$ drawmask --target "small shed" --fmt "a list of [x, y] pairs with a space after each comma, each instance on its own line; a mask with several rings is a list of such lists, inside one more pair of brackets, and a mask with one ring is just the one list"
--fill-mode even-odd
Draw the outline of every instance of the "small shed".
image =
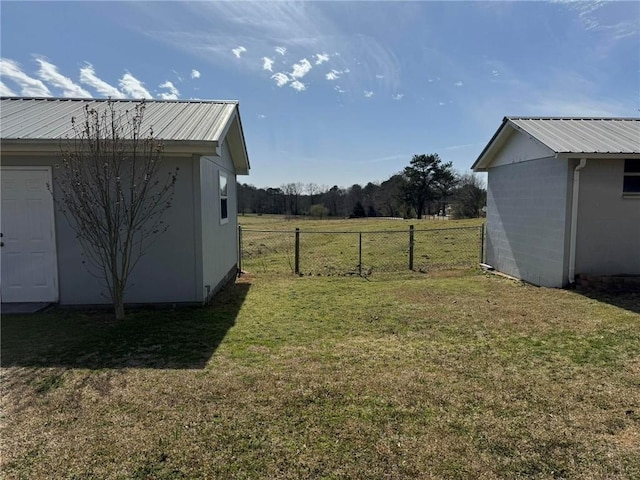
[[[237, 267], [237, 224], [236, 175], [248, 175], [250, 166], [237, 101], [149, 101], [145, 102], [144, 124], [153, 126], [154, 136], [165, 144], [163, 167], [167, 172], [179, 168], [172, 207], [163, 215], [169, 229], [158, 238], [133, 271], [125, 299], [126, 304], [204, 304], [223, 285], [235, 276]], [[55, 205], [47, 185], [54, 185], [53, 195], [57, 195], [55, 164], [59, 162], [61, 140], [73, 135], [71, 118], [84, 118], [84, 107], [103, 109], [107, 100], [82, 99], [5, 97], [0, 100], [1, 154], [1, 302], [51, 302], [66, 305], [92, 305], [110, 303], [99, 280], [90, 274], [83, 263], [82, 250], [68, 222]], [[116, 109], [133, 109], [138, 102], [133, 100], [114, 100]]]
[[472, 167], [475, 172], [488, 172], [486, 239], [486, 262], [497, 270], [537, 285], [553, 287], [565, 287], [575, 282], [577, 274], [610, 275], [640, 275], [640, 118], [542, 118], [506, 117]]

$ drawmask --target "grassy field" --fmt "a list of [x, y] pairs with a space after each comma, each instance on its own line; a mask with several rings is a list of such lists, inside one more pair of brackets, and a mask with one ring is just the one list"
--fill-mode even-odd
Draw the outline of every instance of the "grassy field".
[[409, 269], [409, 226], [414, 225], [414, 249], [413, 266], [416, 271], [427, 272], [435, 269], [472, 266], [479, 264], [482, 219], [456, 221], [440, 220], [410, 220], [377, 218], [355, 219], [333, 219], [315, 220], [304, 218], [287, 219], [283, 216], [268, 215], [262, 216], [250, 215], [238, 217], [243, 230], [243, 270], [255, 273], [294, 272], [295, 228], [300, 228], [300, 273], [310, 275], [339, 275], [360, 274], [369, 275], [379, 272], [401, 271]]
[[3, 478], [110, 479], [257, 479], [557, 478], [602, 479], [640, 478], [640, 296], [631, 294], [605, 298], [586, 297], [576, 292], [537, 288], [470, 270], [357, 277], [246, 276], [219, 294], [214, 305], [201, 309], [133, 312], [123, 324], [99, 313], [60, 312], [2, 318], [2, 453], [0, 469]]
[[273, 230], [293, 230], [298, 226], [301, 230], [310, 231], [349, 231], [353, 232], [366, 231], [393, 231], [398, 230], [407, 231], [412, 224], [417, 229], [439, 229], [443, 228], [479, 226], [485, 221], [481, 218], [477, 219], [450, 220], [426, 218], [421, 220], [415, 219], [390, 219], [383, 217], [374, 217], [349, 219], [328, 217], [324, 219], [314, 219], [310, 217], [288, 217], [281, 215], [262, 215], [249, 214], [238, 216], [238, 222], [245, 228]]

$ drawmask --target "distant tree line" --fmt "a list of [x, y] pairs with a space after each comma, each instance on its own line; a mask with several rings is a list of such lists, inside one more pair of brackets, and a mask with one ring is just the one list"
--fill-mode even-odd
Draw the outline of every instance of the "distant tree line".
[[260, 188], [247, 184], [238, 183], [238, 213], [305, 215], [318, 218], [329, 217], [374, 217], [379, 216], [413, 218], [421, 218], [426, 215], [449, 215], [455, 218], [472, 218], [482, 216], [486, 200], [486, 190], [481, 179], [474, 173], [460, 174], [453, 170], [451, 162], [443, 163], [437, 154], [414, 155], [408, 166], [381, 183], [370, 182], [363, 186], [355, 184], [347, 188], [322, 186], [314, 183], [287, 183], [278, 187]]

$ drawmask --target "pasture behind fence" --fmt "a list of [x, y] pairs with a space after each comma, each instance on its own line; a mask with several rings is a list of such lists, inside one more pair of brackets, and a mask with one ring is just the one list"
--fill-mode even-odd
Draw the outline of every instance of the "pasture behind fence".
[[370, 275], [375, 272], [392, 272], [406, 270], [422, 271], [475, 266], [482, 261], [484, 226], [442, 228], [438, 229], [415, 229], [413, 225], [407, 230], [349, 232], [345, 231], [283, 230], [262, 230], [239, 227], [239, 269], [254, 273], [291, 273], [307, 275]]

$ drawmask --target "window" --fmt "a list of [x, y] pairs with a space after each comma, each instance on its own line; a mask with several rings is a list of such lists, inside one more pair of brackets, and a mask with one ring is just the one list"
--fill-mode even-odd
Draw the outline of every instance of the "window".
[[626, 159], [624, 166], [623, 195], [627, 195], [640, 196], [640, 159]]
[[220, 223], [223, 224], [228, 222], [228, 180], [226, 174], [220, 171], [219, 176], [219, 186], [220, 208]]

